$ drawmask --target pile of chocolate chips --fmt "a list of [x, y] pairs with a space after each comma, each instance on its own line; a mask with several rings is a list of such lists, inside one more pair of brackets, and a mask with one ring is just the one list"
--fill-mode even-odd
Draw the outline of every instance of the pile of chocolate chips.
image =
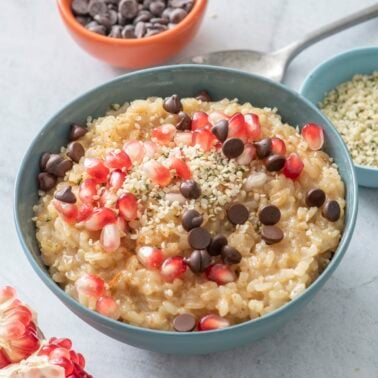
[[90, 31], [106, 36], [116, 38], [138, 38], [149, 37], [158, 34], [175, 26], [184, 19], [193, 7], [194, 0], [73, 0], [72, 5], [72, 10], [78, 22], [84, 26]]

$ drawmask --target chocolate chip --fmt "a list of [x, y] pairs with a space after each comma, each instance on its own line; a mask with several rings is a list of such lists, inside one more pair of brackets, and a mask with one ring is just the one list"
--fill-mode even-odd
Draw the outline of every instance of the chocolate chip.
[[135, 27], [135, 34], [136, 38], [142, 38], [146, 33], [146, 26], [144, 22], [138, 22]]
[[196, 321], [194, 317], [192, 315], [188, 314], [181, 314], [177, 316], [176, 316], [173, 321], [173, 327], [175, 331], [180, 332], [190, 332], [194, 330], [196, 326]]
[[238, 138], [228, 138], [224, 143], [222, 149], [224, 155], [229, 159], [238, 157], [239, 156], [243, 153], [244, 149], [244, 144], [242, 140]]
[[210, 245], [211, 241], [211, 236], [209, 232], [205, 229], [201, 227], [196, 227], [198, 228], [194, 228], [189, 231], [188, 240], [189, 243], [192, 248], [197, 250], [201, 250], [205, 249]]
[[340, 217], [341, 210], [339, 205], [337, 201], [333, 200], [329, 200], [324, 204], [322, 212], [323, 217], [332, 222], [336, 222]]
[[198, 183], [193, 180], [185, 180], [187, 181], [183, 181], [180, 185], [180, 191], [183, 196], [188, 199], [196, 199], [200, 197], [201, 193], [201, 189], [198, 184]]
[[266, 157], [270, 154], [272, 147], [272, 143], [270, 138], [265, 138], [259, 141], [254, 143], [256, 150], [257, 156], [261, 159], [265, 158]]
[[123, 38], [136, 38], [135, 33], [135, 29], [133, 25], [126, 25], [123, 29], [121, 34]]
[[188, 114], [182, 111], [181, 111], [178, 113], [179, 121], [176, 125], [176, 129], [181, 131], [190, 130], [191, 130], [191, 126], [192, 120]]
[[83, 26], [87, 25], [91, 20], [91, 18], [87, 16], [76, 16], [75, 18], [77, 22], [81, 24]]
[[55, 176], [46, 172], [43, 172], [38, 174], [38, 181], [39, 189], [45, 191], [45, 192], [50, 190], [51, 189], [56, 185], [56, 182], [57, 180]]
[[229, 124], [227, 120], [219, 120], [212, 128], [211, 130], [212, 132], [216, 137], [219, 141], [224, 142], [227, 138], [228, 134]]
[[176, 24], [183, 20], [187, 15], [187, 13], [184, 9], [178, 8], [176, 9], [174, 9], [169, 15], [169, 21], [172, 23]]
[[160, 33], [161, 31], [162, 30], [147, 28], [147, 33], [146, 31], [145, 37], [148, 37], [156, 35]]
[[120, 25], [113, 25], [108, 36], [110, 37], [117, 38], [122, 38], [122, 33], [123, 27]]
[[104, 26], [100, 25], [95, 21], [92, 22], [86, 25], [86, 29], [92, 32], [102, 35], [106, 35], [106, 29]]
[[223, 235], [219, 234], [212, 238], [212, 239], [211, 243], [207, 249], [209, 254], [212, 256], [216, 256], [221, 254], [223, 247], [227, 245], [228, 242], [226, 237]]
[[83, 16], [88, 14], [89, 6], [89, 0], [73, 0], [71, 6], [73, 11], [76, 15]]
[[88, 129], [82, 126], [77, 124], [73, 124], [70, 131], [69, 138], [70, 141], [74, 141], [77, 140], [83, 136], [88, 132]]
[[72, 190], [71, 186], [67, 186], [55, 193], [54, 198], [62, 202], [69, 203], [74, 203], [76, 202], [76, 198]]
[[169, 22], [170, 14], [173, 10], [174, 9], [169, 7], [167, 8], [162, 12], [161, 17], [168, 20]]
[[185, 259], [185, 260], [187, 264], [190, 268], [193, 273], [199, 273], [204, 272], [207, 267], [211, 264], [211, 257], [207, 251], [205, 250], [194, 250], [189, 257]]
[[110, 29], [112, 26], [116, 24], [118, 19], [117, 12], [113, 10], [107, 10], [109, 11], [105, 14], [99, 14], [94, 17], [94, 20], [98, 22], [99, 24], [104, 26], [105, 27]]
[[81, 157], [84, 156], [85, 151], [83, 147], [80, 142], [74, 141], [70, 143], [69, 143], [67, 147], [67, 156], [71, 158], [74, 162], [78, 163]]
[[164, 25], [168, 25], [169, 21], [167, 19], [163, 18], [158, 18], [154, 17], [156, 18], [151, 18], [150, 21], [151, 23], [156, 24]]
[[235, 225], [239, 224], [243, 224], [248, 220], [249, 216], [249, 212], [248, 210], [243, 204], [239, 203], [234, 203], [230, 205], [229, 205], [227, 209], [227, 216], [230, 222]]
[[180, 99], [178, 95], [176, 94], [173, 95], [165, 99], [163, 104], [163, 108], [169, 113], [173, 114], [177, 114], [184, 109], [183, 108], [183, 107]]
[[209, 94], [206, 90], [202, 90], [196, 95], [196, 99], [204, 102], [211, 102], [212, 100]]
[[46, 164], [46, 171], [49, 173], [54, 175], [58, 177], [64, 177], [67, 171], [71, 169], [73, 164], [71, 160], [65, 159], [63, 159], [60, 155], [56, 154], [51, 154]]
[[138, 16], [134, 19], [134, 24], [135, 24], [141, 21], [144, 22], [146, 22], [150, 20], [152, 16], [152, 14], [148, 11], [144, 10], [140, 12], [139, 12]]
[[286, 160], [286, 159], [284, 156], [276, 154], [275, 154], [268, 156], [265, 161], [265, 164], [267, 171], [272, 172], [279, 171], [284, 167]]
[[40, 161], [40, 170], [43, 171], [47, 168], [46, 167], [47, 162], [51, 155], [49, 152], [46, 152], [42, 154]]
[[91, 0], [89, 3], [88, 10], [89, 14], [93, 17], [100, 14], [106, 14], [106, 13], [108, 10], [106, 3], [102, 0]]
[[200, 227], [203, 221], [203, 216], [197, 211], [193, 209], [191, 209], [185, 211], [182, 217], [182, 224], [183, 228], [187, 231], [189, 231], [194, 228], [199, 227]]
[[324, 204], [326, 197], [325, 193], [323, 190], [316, 188], [312, 189], [310, 189], [306, 194], [306, 205], [310, 207], [320, 207]]
[[121, 0], [119, 4], [119, 8], [118, 9], [122, 16], [127, 19], [132, 19], [137, 16], [138, 12], [138, 2], [135, 0]]
[[284, 235], [282, 231], [279, 227], [271, 225], [267, 225], [262, 227], [261, 234], [262, 239], [269, 245], [274, 244], [279, 242], [283, 239]]
[[154, 16], [161, 16], [162, 12], [164, 11], [166, 7], [164, 2], [162, 1], [154, 1], [149, 5], [149, 9]]
[[182, 8], [189, 5], [191, 3], [193, 3], [193, 0], [170, 0], [169, 3], [170, 6], [174, 8]]
[[241, 261], [242, 257], [242, 256], [238, 250], [228, 245], [224, 246], [221, 253], [223, 260], [224, 263], [228, 265], [237, 264]]
[[280, 209], [276, 206], [274, 205], [266, 205], [259, 213], [259, 219], [262, 224], [267, 225], [273, 225], [279, 222], [281, 215]]

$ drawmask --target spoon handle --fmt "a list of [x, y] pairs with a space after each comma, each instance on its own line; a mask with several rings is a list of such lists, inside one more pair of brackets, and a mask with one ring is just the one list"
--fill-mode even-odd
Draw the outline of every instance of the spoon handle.
[[277, 52], [280, 53], [286, 54], [287, 64], [297, 55], [303, 50], [309, 46], [331, 35], [360, 23], [376, 17], [378, 16], [378, 4], [375, 4], [348, 16], [347, 16], [307, 34], [300, 40], [296, 41]]

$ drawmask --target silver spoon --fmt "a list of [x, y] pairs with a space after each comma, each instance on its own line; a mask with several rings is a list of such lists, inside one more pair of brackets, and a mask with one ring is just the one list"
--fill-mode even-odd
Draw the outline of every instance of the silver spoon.
[[322, 27], [315, 31], [307, 34], [301, 39], [275, 52], [267, 53], [250, 50], [232, 50], [213, 52], [181, 60], [179, 63], [206, 64], [240, 69], [245, 71], [262, 75], [276, 81], [280, 81], [283, 79], [287, 66], [293, 59], [297, 55], [304, 49], [320, 40], [350, 27], [378, 16], [378, 4], [376, 4]]

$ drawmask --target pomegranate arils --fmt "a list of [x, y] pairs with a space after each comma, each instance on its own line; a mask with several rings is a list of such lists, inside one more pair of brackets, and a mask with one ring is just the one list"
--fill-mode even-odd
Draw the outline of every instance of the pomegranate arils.
[[88, 175], [92, 177], [97, 183], [102, 183], [106, 182], [108, 174], [109, 174], [109, 170], [105, 165], [104, 161], [100, 159], [94, 158], [86, 158], [84, 161], [84, 166]]
[[193, 137], [191, 132], [177, 132], [174, 138], [174, 143], [179, 146], [181, 145], [185, 146], [189, 146], [193, 144], [192, 143]]
[[74, 223], [77, 221], [78, 209], [76, 205], [74, 204], [67, 203], [56, 200], [53, 201], [54, 206], [58, 212], [67, 223]]
[[307, 143], [310, 149], [314, 151], [320, 150], [323, 147], [324, 143], [324, 131], [322, 127], [317, 124], [313, 123], [309, 123], [305, 125], [304, 125], [301, 131], [301, 134]]
[[242, 140], [245, 144], [247, 141], [248, 136], [247, 133], [247, 129], [245, 121], [243, 115], [240, 113], [235, 113], [231, 118], [229, 121], [228, 128], [228, 138], [238, 138]]
[[286, 158], [286, 162], [282, 171], [282, 172], [286, 177], [294, 180], [298, 178], [300, 175], [304, 167], [304, 163], [303, 162], [297, 153], [292, 153]]
[[193, 132], [193, 146], [198, 145], [205, 151], [209, 151], [215, 144], [217, 140], [216, 139], [213, 133], [207, 129], [200, 129]]
[[250, 141], [255, 141], [261, 139], [262, 136], [261, 127], [260, 123], [259, 118], [256, 114], [249, 113], [244, 115], [244, 118], [247, 131], [248, 139]]
[[148, 177], [151, 179], [154, 184], [164, 187], [168, 185], [171, 181], [171, 175], [169, 169], [164, 166], [158, 162], [154, 160], [150, 160], [143, 165], [143, 168]]
[[169, 168], [175, 170], [176, 173], [178, 177], [182, 178], [183, 180], [187, 180], [191, 178], [191, 172], [189, 166], [182, 160], [175, 157], [173, 157], [169, 159]]
[[107, 154], [105, 159], [107, 167], [114, 169], [121, 169], [123, 168], [128, 169], [127, 170], [131, 168], [132, 164], [132, 163], [129, 156], [122, 150], [118, 151], [119, 152], [112, 151]]
[[116, 220], [116, 215], [111, 209], [103, 207], [105, 208], [99, 208], [95, 209], [88, 219], [85, 221], [84, 226], [88, 231], [97, 231], [102, 230], [104, 226], [110, 223], [114, 223]]
[[79, 197], [82, 202], [87, 203], [93, 203], [94, 199], [94, 196], [98, 195], [97, 194], [97, 192], [96, 181], [92, 179], [89, 178], [84, 180], [81, 184], [79, 188]]
[[120, 170], [115, 170], [113, 171], [112, 171], [109, 177], [108, 183], [110, 188], [114, 190], [117, 190], [122, 187], [126, 177], [126, 174]]
[[207, 331], [219, 329], [228, 327], [230, 324], [228, 320], [217, 315], [213, 314], [210, 314], [205, 316], [200, 319], [198, 327], [199, 331]]
[[241, 165], [247, 165], [251, 163], [251, 161], [255, 159], [256, 157], [256, 148], [251, 144], [245, 144], [243, 152], [238, 158], [237, 156], [236, 162]]
[[128, 221], [132, 221], [136, 219], [137, 217], [138, 206], [136, 197], [131, 193], [126, 193], [122, 195], [118, 199], [117, 203], [117, 207], [119, 210], [120, 214], [123, 218], [124, 220]]
[[117, 223], [113, 223], [111, 224], [107, 224], [102, 230], [100, 238], [100, 243], [102, 247], [105, 251], [110, 253], [116, 251], [120, 246], [121, 238], [119, 229]]
[[78, 206], [77, 211], [76, 221], [79, 222], [83, 221], [89, 218], [93, 211], [93, 209], [92, 205], [88, 204], [82, 204]]
[[286, 153], [286, 146], [283, 140], [277, 137], [274, 137], [270, 139], [272, 144], [271, 151], [274, 155], [275, 154], [284, 156]]
[[220, 264], [215, 264], [210, 266], [209, 266], [205, 272], [208, 279], [215, 282], [219, 285], [227, 284], [236, 280], [236, 276], [234, 272], [232, 271], [228, 265]]
[[211, 127], [210, 123], [209, 122], [207, 113], [200, 111], [198, 111], [193, 114], [191, 127], [193, 131], [205, 128], [206, 127]]
[[145, 152], [145, 148], [143, 142], [134, 140], [136, 141], [131, 141], [126, 143], [123, 148], [123, 149], [130, 158], [133, 164], [137, 164], [141, 163], [144, 157]]
[[180, 278], [186, 271], [187, 269], [187, 265], [184, 260], [183, 257], [179, 256], [173, 256], [175, 257], [170, 257], [165, 260], [162, 265], [160, 271], [162, 278], [167, 282], [171, 282], [175, 280], [176, 278]]
[[176, 128], [174, 125], [170, 124], [164, 124], [152, 130], [152, 139], [158, 143], [162, 145], [168, 145], [172, 140], [176, 132]]
[[137, 253], [137, 257], [140, 263], [145, 267], [149, 269], [158, 269], [160, 268], [162, 264], [164, 259], [162, 250], [148, 246], [143, 246], [138, 249]]
[[85, 274], [76, 281], [75, 286], [77, 290], [80, 295], [84, 295], [89, 297], [93, 297], [97, 298], [103, 296], [105, 292], [105, 283], [100, 277], [93, 274]]
[[96, 303], [96, 311], [100, 313], [105, 316], [109, 317], [113, 319], [117, 319], [119, 317], [120, 313], [118, 304], [116, 302], [112, 297], [105, 296], [99, 298]]

